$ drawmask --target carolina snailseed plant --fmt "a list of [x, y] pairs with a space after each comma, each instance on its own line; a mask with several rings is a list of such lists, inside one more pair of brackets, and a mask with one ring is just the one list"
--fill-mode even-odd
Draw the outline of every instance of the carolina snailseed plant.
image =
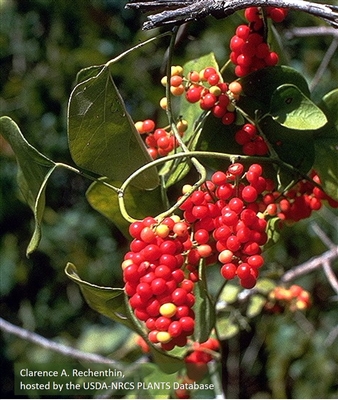
[[[160, 126], [147, 115], [141, 122], [133, 120], [114, 81], [110, 66], [157, 38], [152, 38], [102, 65], [80, 71], [68, 105], [68, 132], [69, 148], [76, 167], [53, 161], [29, 144], [14, 121], [5, 116], [0, 119], [1, 132], [11, 145], [18, 160], [18, 184], [34, 214], [35, 228], [27, 250], [27, 256], [39, 247], [45, 203], [45, 190], [49, 178], [57, 168], [65, 168], [92, 181], [86, 195], [91, 206], [112, 221], [130, 241], [130, 247], [121, 264], [125, 286], [116, 288], [96, 286], [80, 277], [74, 264], [69, 263], [65, 270], [68, 277], [78, 284], [87, 302], [94, 310], [128, 327], [139, 335], [141, 347], [159, 367], [161, 376], [176, 374], [181, 385], [170, 395], [180, 398], [192, 397], [196, 382], [205, 382], [198, 387], [214, 398], [221, 385], [209, 384], [221, 371], [211, 371], [212, 360], [220, 360], [222, 356], [220, 343], [229, 336], [225, 328], [230, 319], [220, 306], [231, 281], [251, 299], [266, 299], [270, 312], [275, 305], [274, 299], [289, 301], [287, 289], [275, 290], [279, 279], [264, 278], [264, 249], [278, 241], [280, 230], [309, 216], [323, 205], [338, 207], [337, 165], [338, 89], [326, 94], [318, 105], [313, 102], [307, 82], [301, 74], [287, 65], [281, 65], [278, 50], [272, 47], [273, 25], [283, 21], [288, 12], [286, 8], [250, 6], [244, 10], [244, 19], [229, 40], [229, 60], [220, 66], [212, 52], [179, 66], [173, 64], [178, 26], [160, 35], [170, 39], [166, 75], [162, 78], [163, 96], [158, 109], [167, 115], [167, 126]], [[210, 268], [217, 269], [221, 284], [216, 294], [209, 289], [207, 275]], [[297, 297], [296, 309], [306, 309], [311, 303]], [[252, 314], [263, 312], [265, 302], [259, 301]], [[236, 333], [240, 328], [240, 322], [232, 322]], [[128, 7], [140, 7], [143, 3], [131, 2]], [[326, 6], [334, 16], [335, 6]], [[276, 299], [282, 291], [284, 297]]]

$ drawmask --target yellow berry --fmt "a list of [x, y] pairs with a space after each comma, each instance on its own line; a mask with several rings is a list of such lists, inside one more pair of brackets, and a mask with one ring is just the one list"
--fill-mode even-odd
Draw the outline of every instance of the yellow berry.
[[165, 87], [166, 86], [168, 81], [167, 76], [164, 76], [161, 80], [161, 84]]
[[182, 75], [183, 73], [183, 67], [181, 66], [172, 66], [171, 69], [171, 75], [173, 76], [178, 75]]
[[160, 101], [160, 107], [164, 110], [166, 110], [168, 105], [168, 102], [166, 97], [163, 97]]
[[221, 89], [217, 86], [211, 86], [209, 90], [210, 93], [216, 96], [218, 96], [222, 93]]
[[189, 184], [185, 184], [182, 188], [182, 194], [185, 194], [189, 192], [190, 190], [191, 192], [192, 187], [193, 186]]
[[187, 130], [188, 126], [188, 122], [187, 121], [182, 119], [182, 120], [179, 121], [176, 126], [179, 133], [183, 133]]
[[127, 259], [123, 261], [121, 266], [123, 270], [129, 266], [129, 265], [133, 264], [133, 261], [131, 259]]
[[158, 342], [163, 343], [167, 343], [171, 340], [171, 336], [168, 332], [162, 331], [161, 331], [157, 333], [156, 338]]
[[180, 216], [175, 214], [170, 217], [170, 218], [176, 223], [180, 222], [181, 220]]
[[136, 130], [140, 133], [144, 133], [143, 130], [143, 121], [137, 121], [136, 123], [135, 121], [135, 125], [134, 123]]
[[162, 238], [163, 238], [167, 237], [170, 231], [170, 229], [167, 225], [163, 224], [159, 224], [155, 229], [156, 235]]
[[162, 304], [159, 310], [160, 314], [163, 316], [170, 318], [175, 315], [177, 308], [175, 304], [171, 303], [166, 303]]

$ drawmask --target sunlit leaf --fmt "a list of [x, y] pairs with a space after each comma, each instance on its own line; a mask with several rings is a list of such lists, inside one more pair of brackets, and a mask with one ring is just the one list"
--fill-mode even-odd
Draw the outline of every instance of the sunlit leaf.
[[259, 315], [263, 308], [266, 302], [265, 298], [264, 298], [260, 295], [255, 295], [251, 296], [248, 306], [246, 314], [249, 318], [252, 318], [256, 316], [257, 315]]
[[220, 295], [219, 299], [229, 304], [234, 303], [238, 298], [238, 293], [239, 295], [241, 289], [240, 288], [238, 284], [233, 284], [228, 282], [224, 287]]
[[280, 223], [280, 219], [277, 217], [276, 217], [268, 220], [267, 230], [268, 240], [267, 245], [265, 245], [265, 249], [269, 246], [274, 244], [277, 243], [278, 240], [280, 236], [280, 230], [281, 228]]
[[[104, 65], [97, 75], [78, 84], [74, 89], [70, 97], [68, 109], [68, 131], [69, 145], [72, 157], [76, 164], [80, 167], [111, 179], [123, 181], [141, 167], [152, 161], [126, 109], [122, 98], [113, 80], [108, 67]], [[156, 168], [151, 168], [136, 177], [133, 181], [134, 185], [143, 188], [154, 188], [159, 184]]]
[[41, 223], [45, 207], [45, 190], [48, 179], [55, 169], [57, 165], [51, 160], [46, 157], [36, 149], [25, 139], [16, 123], [10, 117], [5, 116], [0, 118], [0, 132], [5, 139], [9, 142], [16, 156], [18, 165], [18, 184], [24, 198], [33, 211], [35, 222], [34, 232], [27, 249], [27, 254], [31, 254], [37, 247], [41, 238]]
[[314, 168], [321, 178], [321, 182], [324, 189], [327, 194], [336, 200], [338, 200], [338, 125], [338, 88], [329, 93], [323, 98], [322, 105], [323, 110], [327, 116], [329, 123], [324, 128], [319, 130], [315, 135], [314, 140], [316, 155], [314, 164]]
[[280, 124], [288, 128], [299, 130], [307, 130], [309, 131], [318, 129], [324, 126], [327, 122], [327, 118], [321, 109], [317, 106], [294, 85], [290, 84], [283, 84], [276, 89], [272, 94], [269, 113], [273, 118], [276, 121]]
[[240, 327], [236, 321], [234, 321], [232, 317], [220, 315], [218, 319], [217, 317], [216, 327], [217, 333], [220, 340], [225, 340], [230, 338], [234, 336], [240, 331]]

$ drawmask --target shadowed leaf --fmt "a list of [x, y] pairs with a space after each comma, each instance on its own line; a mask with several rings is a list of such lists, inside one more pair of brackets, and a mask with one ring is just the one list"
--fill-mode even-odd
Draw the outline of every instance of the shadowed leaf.
[[[78, 84], [74, 89], [70, 97], [68, 109], [68, 131], [69, 145], [72, 157], [76, 164], [80, 167], [115, 180], [123, 181], [142, 166], [152, 161], [126, 109], [123, 101], [115, 85], [108, 67], [104, 66], [96, 75]], [[141, 188], [155, 188], [159, 182], [156, 168], [151, 168], [142, 173], [135, 178], [133, 184]], [[90, 75], [96, 72], [95, 68], [89, 70]]]

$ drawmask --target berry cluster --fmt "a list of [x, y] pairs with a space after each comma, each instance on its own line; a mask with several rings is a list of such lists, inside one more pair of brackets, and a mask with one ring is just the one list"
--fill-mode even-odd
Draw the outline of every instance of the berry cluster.
[[268, 241], [266, 232], [267, 222], [258, 207], [258, 197], [272, 185], [262, 175], [263, 170], [261, 166], [253, 163], [245, 173], [243, 164], [235, 163], [230, 165], [226, 172], [218, 171], [213, 174], [210, 181], [205, 182], [198, 191], [194, 192], [180, 207], [184, 212], [184, 220], [192, 225], [193, 236], [194, 242], [205, 249], [206, 264], [211, 264], [218, 260], [221, 264], [221, 274], [226, 279], [232, 279], [237, 276], [240, 280], [240, 284], [245, 288], [252, 288], [256, 283], [259, 268], [261, 268], [264, 262], [261, 252], [261, 247]]
[[159, 223], [152, 217], [146, 218], [142, 221], [133, 222], [130, 226], [129, 231], [133, 239], [130, 245], [130, 250], [125, 256], [122, 265], [126, 294], [130, 297], [129, 302], [137, 318], [145, 323], [148, 333], [149, 340], [153, 343], [160, 343], [164, 350], [170, 350], [176, 346], [186, 346], [187, 338], [194, 332], [194, 313], [192, 309], [195, 299], [193, 292], [194, 284], [191, 280], [186, 278], [182, 268], [185, 261], [183, 254], [186, 250], [185, 245], [189, 237], [189, 225], [176, 216], [166, 218]]
[[284, 287], [276, 286], [269, 294], [268, 299], [265, 305], [265, 309], [272, 313], [280, 313], [286, 310], [286, 309], [292, 312], [299, 310], [303, 310], [307, 309], [311, 305], [311, 301], [309, 292], [305, 290], [299, 285], [292, 285], [288, 290]]
[[[212, 174], [211, 178], [194, 191], [190, 185], [185, 185], [182, 190], [180, 209], [183, 213], [183, 220], [177, 214], [159, 221], [152, 217], [148, 217], [141, 221], [136, 221], [130, 225], [129, 232], [133, 239], [130, 245], [130, 250], [125, 256], [122, 264], [126, 295], [130, 297], [129, 301], [136, 317], [145, 323], [151, 343], [159, 343], [164, 350], [170, 350], [177, 346], [185, 346], [188, 338], [194, 331], [194, 312], [192, 308], [195, 302], [193, 291], [195, 282], [199, 280], [198, 269], [201, 259], [208, 265], [220, 263], [220, 273], [224, 278], [229, 280], [237, 277], [242, 287], [249, 289], [255, 286], [260, 270], [264, 263], [262, 249], [268, 239], [266, 231], [269, 217], [277, 217], [282, 221], [296, 221], [308, 217], [312, 211], [319, 209], [324, 199], [332, 206], [338, 207], [338, 202], [334, 201], [310, 181], [301, 181], [293, 188], [284, 193], [277, 192], [273, 181], [263, 176], [263, 167], [258, 164], [251, 164], [246, 170], [242, 163], [232, 163], [225, 172], [217, 171]], [[318, 176], [314, 171], [311, 176], [316, 183], [320, 184]]]
[[[323, 201], [327, 201], [330, 206], [334, 208], [338, 208], [338, 202], [327, 195], [324, 191], [307, 180], [301, 180], [292, 188], [283, 194], [277, 191], [274, 191], [265, 195], [262, 200], [266, 208], [266, 214], [279, 217], [282, 221], [286, 221], [289, 223], [296, 222], [309, 217], [313, 211], [319, 210], [322, 206]], [[321, 184], [319, 177], [315, 171], [312, 171], [311, 176], [314, 182]]]
[[[231, 51], [230, 55], [230, 59], [235, 66], [235, 73], [237, 77], [242, 77], [252, 72], [263, 68], [267, 66], [275, 66], [279, 60], [278, 54], [270, 50], [270, 48], [264, 36], [263, 13], [263, 9], [256, 7], [250, 7], [245, 10], [245, 17], [249, 23], [247, 26], [243, 24], [238, 26], [235, 33], [230, 42], [230, 47]], [[285, 18], [287, 11], [281, 8], [267, 7], [265, 10], [266, 16], [271, 18], [274, 22], [280, 22]]]
[[[240, 83], [236, 81], [229, 83], [223, 82], [222, 76], [215, 68], [210, 66], [205, 68], [200, 71], [189, 71], [186, 77], [184, 76], [182, 67], [176, 66], [172, 67], [170, 81], [170, 90], [173, 95], [180, 96], [184, 94], [187, 101], [191, 103], [199, 103], [202, 110], [210, 111], [215, 117], [220, 118], [223, 124], [229, 125], [234, 122], [236, 117], [234, 103], [239, 97], [242, 91]], [[162, 98], [161, 103], [162, 108], [166, 108], [166, 98]], [[167, 85], [168, 79], [166, 76], [161, 81], [164, 86]]]
[[243, 154], [250, 156], [263, 156], [268, 154], [268, 147], [262, 136], [259, 135], [256, 126], [250, 123], [247, 123], [238, 130], [235, 135], [235, 141], [240, 145], [242, 145]]
[[[169, 133], [166, 129], [160, 128], [156, 128], [155, 122], [151, 119], [147, 119], [143, 121], [138, 121], [134, 124], [137, 130], [141, 135], [146, 135], [145, 141], [149, 154], [154, 160], [160, 156], [165, 156], [178, 147], [178, 142], [174, 135], [171, 131]], [[178, 132], [182, 137], [187, 127], [187, 122], [181, 119], [176, 126]]]
[[192, 346], [192, 351], [186, 356], [184, 360], [186, 365], [187, 374], [188, 378], [197, 381], [202, 379], [207, 371], [207, 364], [215, 358], [215, 352], [219, 351], [220, 346], [219, 342], [216, 338], [210, 337], [207, 341], [202, 343], [194, 342]]
[[217, 339], [210, 337], [206, 342], [200, 343], [196, 342], [192, 343], [191, 348], [188, 354], [184, 359], [186, 367], [186, 374], [181, 377], [182, 388], [177, 389], [175, 392], [175, 396], [178, 398], [191, 398], [191, 384], [197, 381], [201, 381], [205, 376], [208, 371], [208, 363], [216, 357], [218, 356], [220, 345]]

